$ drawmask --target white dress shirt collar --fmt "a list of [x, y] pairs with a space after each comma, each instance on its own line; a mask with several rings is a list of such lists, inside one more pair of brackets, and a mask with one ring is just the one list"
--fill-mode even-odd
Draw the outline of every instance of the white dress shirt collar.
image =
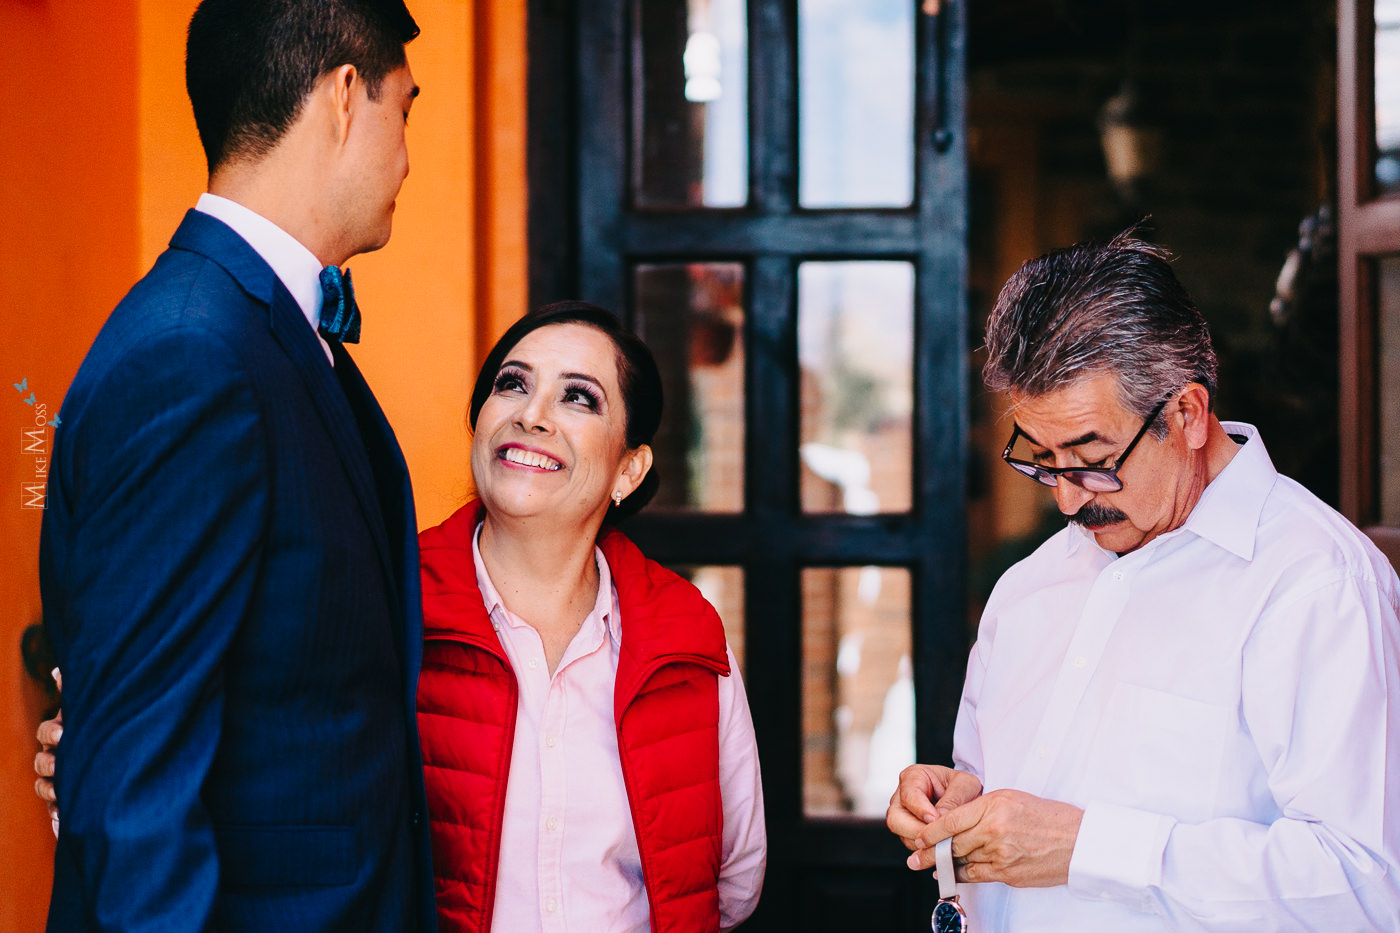
[[1278, 474], [1255, 427], [1245, 423], [1221, 422], [1227, 433], [1245, 437], [1246, 441], [1220, 474], [1208, 486], [1183, 527], [1246, 560], [1253, 559], [1260, 520], [1266, 500], [1278, 478]]
[[272, 269], [296, 302], [320, 342], [328, 360], [333, 359], [328, 345], [318, 332], [323, 299], [319, 276], [323, 266], [313, 253], [302, 243], [265, 217], [234, 201], [205, 192], [197, 201], [195, 209], [223, 222], [242, 238]]
[[[1184, 524], [1179, 528], [1159, 536], [1155, 541], [1184, 532], [1193, 533], [1246, 560], [1253, 559], [1256, 532], [1265, 501], [1278, 476], [1256, 427], [1242, 422], [1220, 422], [1227, 434], [1245, 437], [1246, 441], [1224, 469], [1209, 483]], [[1074, 555], [1086, 542], [1099, 547], [1092, 533], [1078, 525], [1071, 524], [1067, 542], [1067, 554]], [[1105, 555], [1117, 557], [1115, 553], [1104, 550]]]

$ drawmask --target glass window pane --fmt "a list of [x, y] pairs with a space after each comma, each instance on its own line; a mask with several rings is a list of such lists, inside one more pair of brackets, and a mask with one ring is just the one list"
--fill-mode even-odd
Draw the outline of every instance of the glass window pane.
[[1375, 0], [1374, 8], [1375, 24], [1374, 89], [1376, 159], [1374, 165], [1374, 178], [1377, 194], [1384, 195], [1400, 191], [1400, 0]]
[[742, 674], [747, 681], [745, 646], [745, 614], [744, 570], [740, 567], [723, 565], [682, 565], [671, 568], [695, 585], [716, 610], [722, 620], [727, 642], [739, 665]]
[[915, 7], [913, 0], [799, 0], [799, 200], [803, 208], [909, 206], [913, 195], [914, 134], [913, 115]]
[[640, 127], [634, 137], [633, 194], [635, 204], [644, 207], [741, 207], [748, 198], [748, 124], [746, 3], [740, 0], [637, 0], [633, 7], [633, 48], [640, 57], [634, 72], [634, 107]]
[[910, 574], [906, 568], [871, 567], [807, 568], [802, 572], [803, 730], [803, 810], [809, 816], [852, 814], [883, 818], [901, 769], [915, 760], [915, 708], [911, 658]]
[[897, 261], [805, 262], [798, 269], [798, 344], [801, 386], [801, 500], [804, 511], [868, 514], [908, 511], [912, 503], [913, 322], [914, 276], [912, 264]]
[[738, 263], [638, 264], [634, 273], [636, 329], [656, 356], [665, 395], [662, 423], [652, 446], [660, 486], [651, 507], [733, 513], [743, 510], [744, 424], [744, 267]]
[[1378, 334], [1379, 338], [1378, 437], [1380, 501], [1379, 524], [1400, 528], [1400, 257], [1386, 257], [1379, 261]]

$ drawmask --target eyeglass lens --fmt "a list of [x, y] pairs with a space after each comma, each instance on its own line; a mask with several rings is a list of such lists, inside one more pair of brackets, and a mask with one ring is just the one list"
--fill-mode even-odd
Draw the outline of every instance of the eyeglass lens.
[[1122, 488], [1120, 484], [1112, 474], [1090, 470], [1073, 470], [1055, 474], [1043, 471], [1029, 465], [1008, 461], [1017, 471], [1045, 485], [1052, 487], [1057, 486], [1056, 477], [1062, 477], [1090, 492], [1115, 492]]

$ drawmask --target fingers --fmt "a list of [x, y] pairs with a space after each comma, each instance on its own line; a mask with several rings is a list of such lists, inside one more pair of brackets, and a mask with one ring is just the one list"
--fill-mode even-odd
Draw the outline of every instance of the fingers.
[[962, 830], [963, 822], [944, 823], [947, 816], [981, 796], [982, 784], [976, 776], [947, 767], [915, 764], [901, 771], [899, 786], [892, 798], [886, 816], [887, 825], [914, 854], [906, 862], [912, 868], [922, 869], [932, 867], [933, 861], [932, 846], [942, 839]]
[[970, 773], [959, 771], [951, 771], [948, 777], [947, 787], [935, 806], [940, 810], [953, 810], [979, 797], [983, 789], [980, 780]]
[[60, 743], [63, 730], [61, 713], [54, 719], [42, 722], [36, 734], [37, 739], [45, 751], [51, 750]]
[[986, 798], [977, 797], [967, 803], [953, 809], [940, 811], [939, 818], [925, 826], [912, 845], [913, 854], [905, 861], [908, 867], [915, 870], [933, 869], [935, 863], [934, 847], [944, 839], [953, 837], [953, 853], [956, 858], [962, 858], [979, 845], [980, 841], [974, 832], [986, 811]]
[[[1019, 791], [995, 790], [951, 811], [933, 823], [916, 839], [916, 857], [931, 853], [931, 846], [951, 835], [958, 879], [971, 882], [1000, 882], [1019, 887], [1060, 885], [1068, 882], [1068, 873], [1083, 811], [1071, 804], [1039, 798]], [[933, 862], [931, 857], [908, 860], [911, 867], [926, 867]]]
[[[38, 776], [35, 782], [35, 793], [41, 799], [47, 802], [47, 807], [56, 837], [58, 833], [58, 813], [56, 792], [53, 781], [56, 768], [56, 758], [52, 750], [60, 742], [63, 730], [62, 723], [62, 715], [61, 710], [53, 719], [44, 721], [37, 730], [36, 737], [43, 749], [35, 755], [34, 770]], [[61, 692], [61, 672], [56, 667], [52, 673]]]
[[936, 816], [932, 798], [938, 789], [932, 767], [915, 764], [904, 769], [900, 774], [899, 785], [892, 797], [886, 816], [887, 827], [903, 841], [906, 847], [913, 848], [915, 839], [928, 821]]
[[891, 804], [887, 811], [886, 818], [887, 827], [911, 850], [915, 848], [915, 841], [919, 833], [924, 826], [923, 821], [904, 810], [899, 805], [897, 800], [892, 800]]
[[57, 801], [53, 783], [50, 779], [44, 778], [38, 778], [35, 783], [35, 792], [37, 796], [52, 805], [56, 806]]
[[904, 769], [900, 774], [899, 784], [895, 796], [902, 808], [922, 820], [926, 821], [936, 816], [933, 799], [943, 787], [938, 775], [936, 766], [914, 764]]
[[36, 753], [34, 769], [39, 776], [35, 783], [35, 793], [39, 798], [48, 802], [51, 818], [56, 816], [56, 793], [52, 779], [55, 771], [55, 756], [49, 752]]
[[955, 856], [963, 856], [973, 845], [973, 840], [966, 838], [966, 834], [975, 829], [983, 819], [988, 807], [988, 799], [983, 797], [977, 797], [962, 805], [951, 809], [941, 810], [938, 820], [925, 826], [916, 843], [918, 847], [931, 849], [944, 838], [955, 837], [954, 850]]
[[50, 672], [56, 682], [57, 688], [60, 693], [62, 692], [62, 677], [61, 670], [56, 667]]

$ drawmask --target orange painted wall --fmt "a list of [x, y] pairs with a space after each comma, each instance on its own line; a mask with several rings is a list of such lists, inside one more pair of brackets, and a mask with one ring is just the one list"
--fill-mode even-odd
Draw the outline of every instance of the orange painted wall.
[[[18, 437], [35, 413], [10, 386], [26, 378], [39, 403], [55, 411], [90, 342], [111, 308], [151, 263], [204, 185], [204, 166], [183, 86], [183, 33], [196, 0], [106, 0], [98, 17], [89, 5], [53, 0], [9, 0], [0, 3], [0, 183], [0, 434], [0, 790], [0, 933], [29, 933], [43, 928], [54, 845], [42, 805], [32, 794], [33, 733], [44, 698], [22, 672], [19, 633], [40, 615], [36, 567], [40, 511], [20, 508], [20, 484], [35, 477], [35, 454], [19, 454]], [[410, 0], [423, 34], [409, 48], [410, 63], [423, 90], [410, 122], [411, 173], [399, 201], [392, 241], [384, 250], [351, 263], [366, 321], [356, 357], [400, 437], [414, 481], [420, 527], [443, 520], [469, 493], [465, 407], [477, 363], [496, 334], [525, 309], [525, 1]]]
[[[22, 669], [19, 648], [22, 630], [40, 617], [37, 581], [37, 553], [41, 511], [20, 508], [21, 482], [36, 480], [36, 454], [20, 454], [20, 428], [32, 425], [39, 404], [54, 411], [105, 314], [129, 286], [137, 261], [138, 182], [137, 93], [129, 78], [137, 69], [136, 0], [113, 0], [98, 18], [83, 4], [52, 2], [0, 3], [0, 33], [6, 67], [0, 69], [0, 279], [0, 471], [0, 687], [0, 930], [13, 933], [41, 930], [46, 907], [54, 841], [42, 805], [32, 793], [33, 735], [44, 700]], [[11, 385], [25, 379], [36, 398], [35, 407], [26, 406]]]

